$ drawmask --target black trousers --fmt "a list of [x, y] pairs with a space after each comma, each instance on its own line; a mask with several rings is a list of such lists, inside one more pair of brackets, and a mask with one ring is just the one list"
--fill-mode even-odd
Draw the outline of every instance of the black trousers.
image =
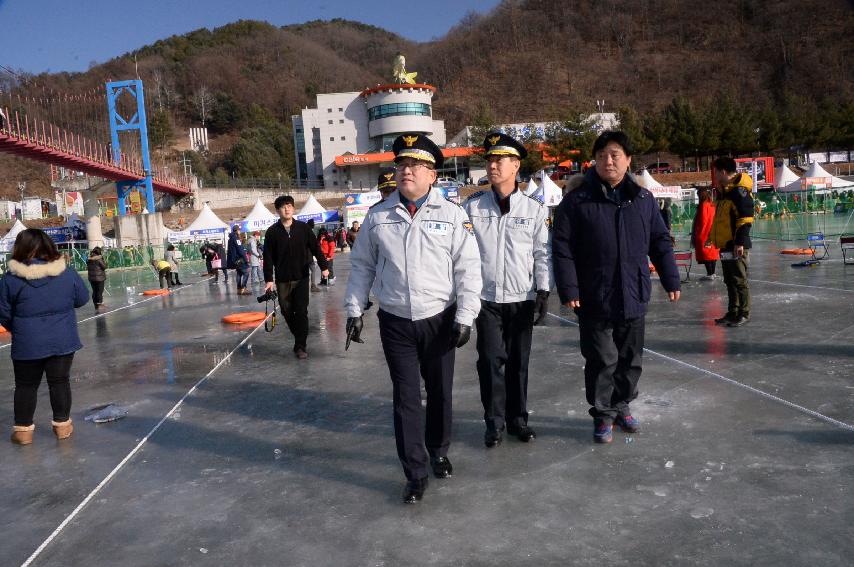
[[630, 415], [629, 403], [637, 397], [637, 386], [642, 370], [645, 321], [644, 317], [620, 321], [613, 321], [580, 317], [580, 350], [585, 360], [584, 375], [587, 402], [592, 406], [588, 413], [595, 418], [611, 422], [619, 415]]
[[92, 298], [94, 306], [96, 307], [100, 306], [103, 302], [103, 294], [105, 286], [105, 281], [94, 281], [90, 280], [90, 284], [92, 289]]
[[281, 311], [290, 330], [294, 337], [294, 350], [301, 349], [306, 349], [307, 343], [308, 329], [309, 278], [306, 277], [300, 280], [287, 282], [277, 282], [276, 285]]
[[705, 261], [701, 263], [705, 266], [707, 275], [710, 276], [714, 275], [716, 270], [716, 260], [713, 260], [709, 261]]
[[[394, 424], [397, 452], [407, 479], [416, 480], [427, 476], [428, 454], [432, 457], [446, 457], [450, 443], [452, 421], [452, 395], [455, 349], [450, 346], [450, 334], [457, 306], [453, 306], [436, 315], [416, 321], [396, 316], [382, 310], [378, 312], [380, 336], [392, 383]], [[427, 397], [426, 409], [422, 406], [421, 389], [423, 379]]]
[[162, 269], [158, 271], [159, 285], [161, 289], [165, 288], [169, 288], [172, 286], [171, 275], [171, 269], [168, 267]]
[[33, 360], [13, 360], [13, 366], [15, 378], [14, 403], [14, 417], [15, 425], [24, 426], [32, 425], [37, 403], [37, 392], [43, 376], [46, 374], [54, 422], [63, 422], [69, 420], [71, 405], [70, 371], [74, 353]]
[[527, 403], [528, 367], [532, 338], [534, 301], [524, 301], [512, 303], [498, 303], [481, 301], [481, 310], [476, 320], [478, 361], [476, 366], [479, 378], [481, 398], [484, 409], [484, 418], [487, 428], [496, 431], [505, 428], [505, 423], [517, 426], [526, 425], [528, 420]]

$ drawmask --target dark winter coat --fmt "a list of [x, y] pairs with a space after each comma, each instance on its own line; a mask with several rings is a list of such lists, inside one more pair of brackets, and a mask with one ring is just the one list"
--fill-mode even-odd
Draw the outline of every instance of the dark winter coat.
[[229, 237], [226, 261], [226, 267], [230, 269], [236, 269], [242, 271], [247, 271], [248, 269], [245, 250], [236, 233], [232, 232]]
[[106, 273], [105, 271], [107, 267], [103, 257], [99, 255], [90, 256], [87, 260], [88, 281], [101, 282], [106, 280]]
[[16, 360], [35, 360], [49, 357], [69, 354], [83, 348], [79, 338], [74, 309], [86, 305], [89, 299], [89, 292], [80, 276], [73, 269], [67, 268], [63, 258], [47, 263], [37, 261], [27, 264], [11, 260], [6, 274], [0, 281], [0, 324], [12, 333], [11, 359]]
[[595, 169], [589, 169], [580, 187], [565, 196], [556, 212], [552, 246], [555, 281], [561, 304], [580, 299], [579, 316], [617, 321], [644, 316], [650, 298], [651, 284], [648, 257], [660, 276], [663, 287], [669, 292], [680, 290], [680, 277], [675, 263], [670, 235], [664, 224], [655, 199], [650, 192], [639, 186], [628, 174], [618, 187], [621, 195], [619, 203], [608, 197], [608, 187], [597, 175]]
[[309, 267], [312, 262], [312, 257], [316, 258], [320, 270], [326, 270], [328, 266], [326, 259], [320, 249], [316, 236], [306, 223], [294, 220], [289, 234], [279, 221], [267, 228], [264, 240], [263, 263], [264, 277], [266, 282], [272, 282], [275, 268], [275, 282], [298, 281], [309, 275]]

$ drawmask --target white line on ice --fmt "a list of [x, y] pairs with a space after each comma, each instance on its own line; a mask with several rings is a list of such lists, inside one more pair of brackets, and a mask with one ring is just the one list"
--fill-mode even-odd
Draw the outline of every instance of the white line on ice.
[[799, 284], [779, 282], [779, 281], [755, 279], [750, 278], [749, 281], [752, 282], [764, 283], [776, 285], [816, 289], [845, 292], [850, 293], [854, 293], [854, 290], [841, 288], [818, 286]]
[[[156, 299], [164, 297], [156, 295], [151, 297], [110, 310], [78, 321], [78, 324], [99, 318], [122, 310], [131, 308]], [[175, 289], [172, 293], [176, 293], [211, 279], [209, 277], [194, 283], [183, 286], [179, 289]], [[11, 342], [6, 344], [0, 345], [0, 349], [6, 348], [11, 346]]]
[[156, 431], [177, 411], [187, 398], [203, 384], [241, 347], [260, 329], [272, 314], [263, 320], [233, 349], [186, 393], [180, 399], [171, 409], [149, 432], [134, 448], [85, 498], [63, 521], [53, 532], [32, 554], [20, 567], [28, 567], [61, 532], [86, 506], [120, 471], [142, 448]]
[[[736, 380], [711, 371], [653, 350], [645, 347], [643, 350], [652, 354], [679, 365], [687, 367], [713, 377], [726, 383], [737, 386], [753, 393], [791, 408], [815, 418], [850, 431], [854, 431], [854, 425], [840, 421], [805, 407], [799, 405], [764, 391]], [[578, 324], [573, 321], [549, 312], [549, 315], [561, 321], [577, 326]]]

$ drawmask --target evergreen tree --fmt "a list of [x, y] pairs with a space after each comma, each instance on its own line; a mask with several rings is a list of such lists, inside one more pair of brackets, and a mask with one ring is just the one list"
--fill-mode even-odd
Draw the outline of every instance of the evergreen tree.
[[152, 113], [151, 118], [148, 123], [148, 130], [149, 144], [151, 147], [163, 149], [174, 139], [174, 128], [169, 113], [164, 109], [157, 109]]
[[638, 112], [633, 108], [629, 106], [623, 106], [618, 109], [617, 117], [619, 122], [619, 127], [628, 137], [632, 144], [636, 155], [643, 155], [650, 151], [653, 145], [652, 140], [645, 134], [644, 121]]

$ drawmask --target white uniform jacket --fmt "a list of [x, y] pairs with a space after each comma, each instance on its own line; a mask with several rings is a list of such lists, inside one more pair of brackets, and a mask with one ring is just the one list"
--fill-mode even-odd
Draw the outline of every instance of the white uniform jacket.
[[518, 190], [511, 194], [509, 212], [502, 216], [493, 190], [474, 193], [465, 203], [464, 207], [472, 222], [481, 254], [483, 287], [480, 296], [483, 300], [499, 303], [510, 303], [534, 299], [538, 290], [550, 291], [551, 273], [551, 253], [547, 223], [548, 209], [535, 199], [527, 196]]
[[440, 313], [456, 301], [457, 307], [455, 321], [471, 326], [480, 309], [481, 274], [479, 252], [470, 221], [463, 208], [447, 200], [436, 190], [432, 190], [413, 218], [401, 203], [397, 192], [369, 210], [351, 254], [351, 268], [344, 303], [349, 318], [362, 315], [372, 287], [381, 309], [394, 315], [413, 320], [421, 320]]

